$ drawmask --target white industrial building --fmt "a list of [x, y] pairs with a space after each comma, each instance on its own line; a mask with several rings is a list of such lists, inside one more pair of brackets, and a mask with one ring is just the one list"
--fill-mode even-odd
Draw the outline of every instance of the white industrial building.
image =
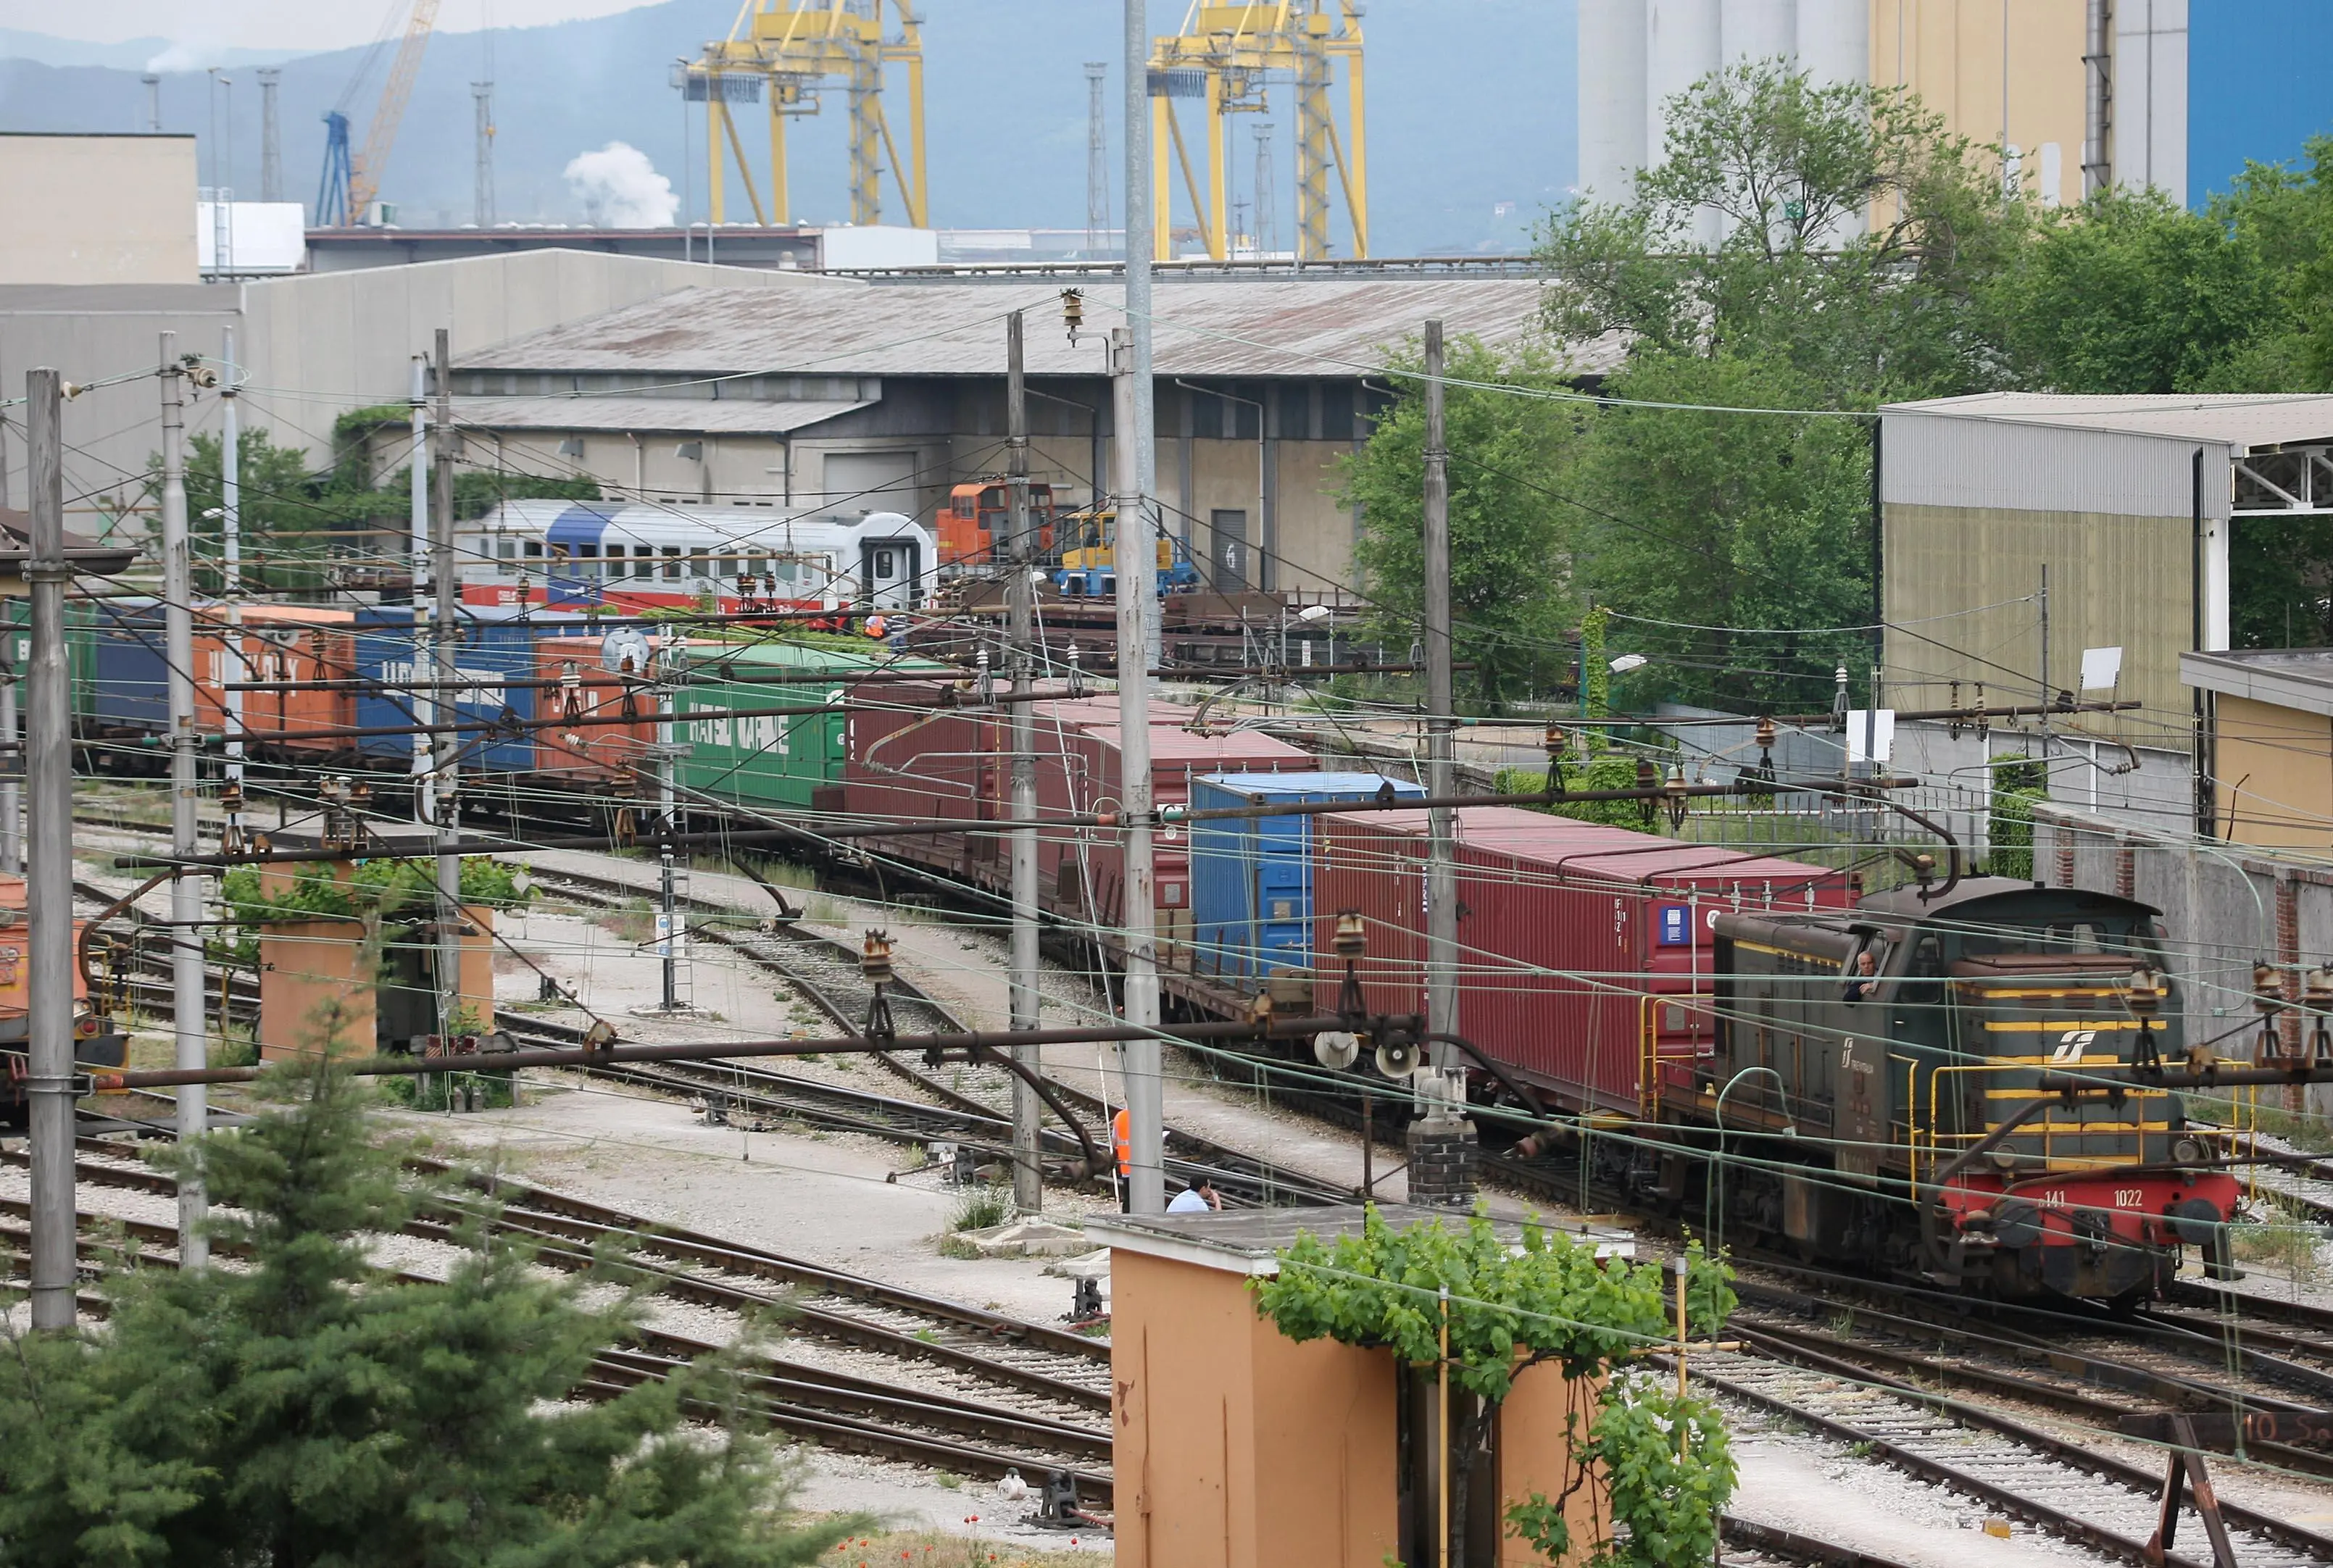
[[1637, 170], [1660, 161], [1666, 102], [1703, 77], [1735, 62], [1778, 58], [1792, 60], [1819, 82], [1862, 81], [1870, 69], [1869, 0], [1583, 0], [1579, 13], [1579, 189], [1603, 202], [1627, 199]]

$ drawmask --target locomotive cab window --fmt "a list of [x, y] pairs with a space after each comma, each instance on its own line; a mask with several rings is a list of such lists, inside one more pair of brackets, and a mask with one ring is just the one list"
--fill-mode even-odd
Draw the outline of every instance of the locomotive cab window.
[[1906, 1005], [1918, 1007], [1935, 1007], [1942, 1004], [1944, 999], [1944, 964], [1941, 941], [1935, 934], [1922, 935], [1915, 944], [1907, 969], [1906, 980], [1899, 991], [1899, 1000]]

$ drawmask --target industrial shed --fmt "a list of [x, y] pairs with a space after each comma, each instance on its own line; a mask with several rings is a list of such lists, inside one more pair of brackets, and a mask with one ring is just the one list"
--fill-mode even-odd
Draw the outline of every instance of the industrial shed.
[[[1955, 681], [1965, 703], [1982, 683], [1988, 702], [2032, 702], [2046, 684], [2053, 693], [2076, 689], [2084, 648], [2122, 647], [2118, 697], [2143, 704], [2136, 712], [2085, 721], [2086, 727], [2137, 744], [2187, 750], [2203, 700], [2181, 681], [2182, 653], [2230, 647], [2230, 540], [2249, 519], [2333, 516], [2333, 396], [2085, 396], [1988, 394], [1887, 406], [1882, 409], [1880, 487], [1887, 674], [1899, 704], [1944, 705]], [[2045, 568], [2049, 636], [2041, 637]]]
[[[1083, 329], [1065, 330], [1060, 283], [922, 281], [880, 286], [836, 283], [821, 290], [689, 290], [479, 349], [456, 346], [456, 417], [514, 470], [590, 475], [611, 492], [651, 501], [892, 509], [928, 518], [954, 483], [999, 472], [1003, 464], [1005, 315], [1025, 311], [1033, 477], [1075, 505], [1110, 487], [1111, 391], [1106, 359], [1109, 329], [1125, 324], [1121, 283], [1082, 285]], [[1453, 336], [1512, 346], [1540, 331], [1541, 284], [1531, 278], [1162, 280], [1154, 296], [1158, 495], [1213, 585], [1329, 596], [1355, 586], [1350, 559], [1359, 519], [1337, 500], [1339, 459], [1354, 449], [1392, 393], [1382, 366], [1433, 317]], [[1583, 378], [1609, 369], [1618, 344], [1600, 341], [1572, 355]]]

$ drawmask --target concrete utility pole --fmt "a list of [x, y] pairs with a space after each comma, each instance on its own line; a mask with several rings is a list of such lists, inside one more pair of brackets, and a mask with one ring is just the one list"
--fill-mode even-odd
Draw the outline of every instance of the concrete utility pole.
[[[1426, 415], [1423, 495], [1423, 651], [1426, 670], [1428, 790], [1437, 799], [1454, 793], [1453, 741], [1455, 698], [1452, 666], [1449, 532], [1445, 406], [1443, 322], [1427, 320], [1425, 333]], [[1426, 1094], [1426, 1116], [1410, 1127], [1410, 1197], [1416, 1202], [1463, 1202], [1471, 1196], [1472, 1172], [1465, 1148], [1474, 1134], [1463, 1117], [1465, 1070], [1455, 1047], [1436, 1041], [1429, 1048], [1434, 1077]], [[1426, 1024], [1430, 1036], [1458, 1033], [1458, 903], [1455, 858], [1455, 809], [1438, 806], [1428, 812]]]
[[474, 223], [482, 230], [493, 227], [495, 221], [495, 203], [493, 157], [493, 142], [495, 132], [492, 110], [493, 81], [473, 81], [471, 88], [475, 101]]
[[149, 72], [141, 76], [141, 82], [146, 88], [148, 97], [146, 128], [149, 134], [159, 134], [162, 129], [160, 100], [160, 78], [158, 73]]
[[[183, 407], [185, 378], [173, 331], [160, 333], [163, 478], [161, 502], [167, 693], [170, 739], [173, 855], [184, 858], [197, 854], [197, 759], [193, 674], [191, 559], [185, 485]], [[182, 871], [171, 883], [171, 946], [176, 1066], [197, 1070], [207, 1066], [202, 916], [206, 878]], [[196, 1267], [206, 1261], [206, 1243], [198, 1232], [207, 1207], [200, 1183], [182, 1176], [178, 1197], [181, 1267]], [[176, 1126], [182, 1141], [199, 1136], [206, 1128], [206, 1088], [190, 1084], [178, 1089]]]
[[[1148, 672], [1157, 665], [1149, 637], [1156, 570], [1154, 532], [1148, 500], [1155, 489], [1151, 273], [1153, 240], [1149, 173], [1148, 27], [1144, 0], [1124, 0], [1125, 304], [1128, 326], [1112, 333], [1112, 373], [1118, 378], [1115, 410], [1119, 483], [1116, 508], [1117, 651], [1121, 706], [1121, 801], [1128, 823], [1125, 848], [1123, 1018], [1128, 1026], [1155, 1029], [1160, 1018], [1155, 951], [1155, 871], [1151, 829], [1152, 782], [1148, 725]], [[1163, 1213], [1163, 1097], [1159, 1045], [1155, 1036], [1124, 1045], [1121, 1058], [1130, 1134], [1130, 1210], [1136, 1213]]]
[[29, 1046], [27, 1095], [31, 1149], [31, 1322], [35, 1331], [70, 1331], [76, 1321], [76, 1206], [73, 1139], [72, 810], [70, 699], [63, 607], [68, 572], [63, 542], [62, 380], [56, 369], [34, 368], [27, 376], [28, 491], [32, 656], [28, 685], [32, 856], [28, 870]]
[[677, 628], [667, 627], [657, 633], [654, 669], [658, 679], [660, 870], [660, 907], [658, 945], [661, 962], [661, 1009], [668, 1014], [685, 1010], [678, 995], [678, 964], [686, 923], [677, 907], [676, 848], [672, 841], [679, 833], [677, 779], [680, 751], [676, 741], [674, 693], [686, 679], [686, 644]]
[[5, 745], [6, 756], [0, 763], [0, 874], [21, 875], [23, 871], [22, 843], [22, 795], [20, 782], [23, 773], [17, 696], [19, 633], [11, 626], [0, 645], [0, 745]]
[[268, 204], [283, 201], [280, 129], [278, 116], [278, 91], [281, 72], [273, 68], [261, 68], [254, 72], [262, 93], [261, 200]]
[[1088, 257], [1098, 257], [1106, 247], [1109, 214], [1106, 92], [1107, 62], [1088, 62], [1084, 67], [1089, 85], [1088, 223], [1086, 247]]
[[[455, 559], [454, 466], [456, 442], [452, 431], [449, 330], [440, 327], [435, 336], [437, 439], [434, 444], [435, 513], [430, 579], [435, 637], [435, 681], [446, 694], [437, 702], [440, 713], [449, 718], [458, 715], [458, 577]], [[460, 735], [450, 729], [438, 736], [434, 778], [438, 851], [435, 860], [438, 911], [437, 983], [438, 1005], [437, 1033], [456, 1034], [456, 1015], [461, 1004], [462, 911], [460, 894], [460, 856], [446, 848], [460, 839], [458, 771]]]
[[[410, 366], [409, 540], [409, 591], [413, 652], [408, 660], [409, 676], [418, 682], [423, 609], [422, 585], [429, 538], [428, 494], [429, 454], [427, 402], [427, 361], [424, 356], [414, 355]], [[414, 788], [414, 820], [418, 826], [433, 823], [436, 817], [435, 791], [432, 779], [430, 738], [418, 732], [412, 739], [411, 773]], [[416, 726], [435, 723], [436, 703], [431, 695], [417, 693], [412, 709]]]
[[[1010, 537], [998, 548], [999, 563], [1007, 574], [1008, 647], [1006, 660], [1013, 702], [1008, 706], [1011, 751], [1010, 809], [1013, 827], [1009, 842], [1011, 916], [1009, 988], [1010, 1028], [1017, 1032], [1039, 1028], [1038, 938], [1037, 793], [1032, 705], [1024, 697], [1033, 690], [1034, 590], [1031, 574], [1037, 555], [1029, 511], [1029, 450], [1025, 389], [1023, 313], [1017, 311], [1007, 317], [1008, 380], [1007, 416]], [[1022, 1213], [1035, 1214], [1042, 1209], [1041, 1102], [1032, 1085], [1016, 1076], [1013, 1087], [1014, 1203]], [[1032, 1072], [1042, 1071], [1042, 1048], [1017, 1045], [1013, 1051]]]
[[222, 329], [221, 405], [222, 408], [221, 490], [222, 568], [221, 597], [227, 624], [223, 670], [226, 723], [230, 739], [226, 743], [222, 797], [226, 817], [222, 846], [232, 852], [244, 846], [243, 817], [245, 751], [243, 734], [244, 693], [234, 687], [248, 679], [244, 658], [240, 549], [239, 404], [235, 329], [230, 325]]

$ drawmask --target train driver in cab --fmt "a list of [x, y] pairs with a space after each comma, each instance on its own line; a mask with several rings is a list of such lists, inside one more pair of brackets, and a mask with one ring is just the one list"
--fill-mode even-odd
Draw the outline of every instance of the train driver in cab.
[[1848, 980], [1844, 989], [1844, 999], [1849, 1003], [1863, 1000], [1875, 987], [1878, 970], [1878, 951], [1876, 945], [1867, 945], [1858, 951], [1847, 968]]

